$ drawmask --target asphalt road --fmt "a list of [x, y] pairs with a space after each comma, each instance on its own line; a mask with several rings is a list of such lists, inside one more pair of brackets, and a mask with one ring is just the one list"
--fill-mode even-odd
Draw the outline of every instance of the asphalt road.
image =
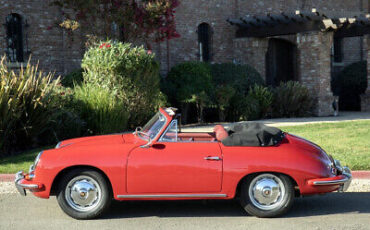
[[288, 214], [281, 218], [263, 219], [247, 216], [236, 201], [166, 201], [114, 202], [109, 212], [102, 219], [82, 221], [74, 220], [63, 213], [59, 207], [54, 197], [48, 200], [39, 199], [30, 195], [23, 197], [17, 194], [0, 194], [0, 230], [23, 229], [48, 229], [52, 230], [65, 229], [69, 230], [76, 229], [97, 229], [101, 230], [106, 229], [189, 229], [193, 230], [200, 229], [243, 229], [256, 229], [260, 230], [267, 229], [313, 229], [317, 230], [324, 229], [351, 229], [355, 230], [370, 229], [370, 192], [358, 192], [356, 193], [334, 193], [321, 196], [315, 196], [296, 199], [293, 208]]

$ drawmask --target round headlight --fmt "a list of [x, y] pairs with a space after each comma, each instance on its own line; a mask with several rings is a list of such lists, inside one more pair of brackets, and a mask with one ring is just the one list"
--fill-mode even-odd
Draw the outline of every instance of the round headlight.
[[43, 152], [42, 150], [37, 156], [34, 162], [34, 167], [35, 169], [40, 160], [41, 156]]

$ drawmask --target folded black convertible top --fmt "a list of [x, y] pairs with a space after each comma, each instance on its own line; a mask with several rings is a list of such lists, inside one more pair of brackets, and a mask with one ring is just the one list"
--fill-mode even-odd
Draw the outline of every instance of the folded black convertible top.
[[274, 127], [270, 127], [265, 125], [261, 123], [249, 122], [243, 122], [237, 123], [231, 125], [226, 131], [230, 135], [221, 142], [226, 146], [273, 146], [279, 144], [284, 138], [284, 133], [279, 129]]

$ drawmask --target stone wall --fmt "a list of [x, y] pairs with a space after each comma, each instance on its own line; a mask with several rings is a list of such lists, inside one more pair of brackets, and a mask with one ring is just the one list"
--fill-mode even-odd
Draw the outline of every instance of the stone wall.
[[299, 51], [299, 67], [300, 77], [299, 75], [300, 82], [306, 86], [312, 94], [315, 99], [315, 106], [314, 113], [319, 116], [333, 115], [333, 110], [331, 105], [334, 99], [333, 95], [330, 88], [330, 81], [331, 49], [333, 37], [331, 32], [309, 32], [311, 33], [297, 34], [297, 47]]
[[[23, 29], [25, 63], [31, 55], [32, 59], [32, 62], [35, 63], [39, 62], [39, 68], [45, 71], [56, 71], [57, 74], [64, 74], [79, 67], [83, 50], [82, 35], [74, 35], [73, 42], [56, 24], [61, 21], [62, 17], [61, 13], [56, 7], [50, 6], [51, 0], [36, 1], [32, 0], [20, 0], [14, 1], [0, 0], [1, 9], [0, 14], [0, 23], [4, 25], [6, 16], [12, 13], [16, 13], [20, 15], [25, 23], [27, 21], [28, 26]], [[0, 52], [2, 56], [5, 52], [6, 48], [6, 33], [5, 26], [2, 26], [0, 30]], [[10, 64], [14, 67], [19, 66], [19, 64]], [[26, 55], [27, 50], [30, 51], [29, 56]]]
[[265, 80], [265, 71], [266, 67], [265, 58], [268, 47], [268, 38], [237, 38], [233, 40], [234, 48], [234, 62], [242, 64], [247, 64], [253, 66], [261, 75]]

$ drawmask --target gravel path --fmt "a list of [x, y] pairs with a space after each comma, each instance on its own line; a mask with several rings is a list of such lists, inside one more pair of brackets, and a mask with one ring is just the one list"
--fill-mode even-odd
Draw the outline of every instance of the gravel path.
[[[354, 179], [354, 181], [353, 179], [350, 188], [349, 186], [348, 192], [370, 192], [370, 179]], [[13, 193], [17, 193], [17, 191], [15, 187], [14, 182], [0, 182], [0, 194], [6, 194]]]

